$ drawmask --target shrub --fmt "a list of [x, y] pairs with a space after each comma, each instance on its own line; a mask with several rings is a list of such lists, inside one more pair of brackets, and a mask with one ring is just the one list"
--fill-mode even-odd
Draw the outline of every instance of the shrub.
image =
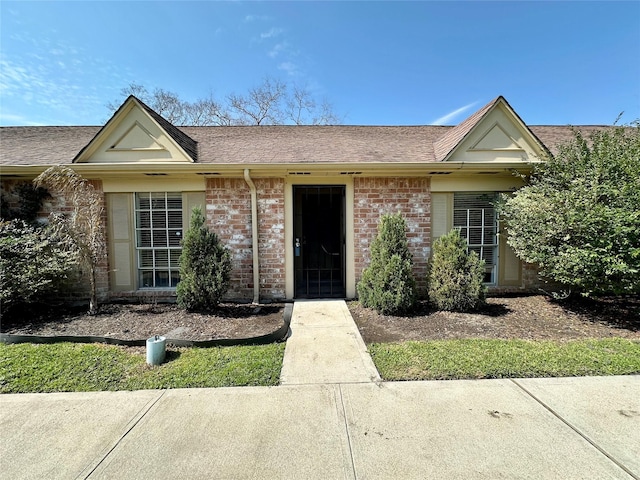
[[376, 309], [380, 314], [396, 314], [406, 312], [413, 308], [416, 298], [416, 288], [412, 268], [412, 257], [409, 251], [406, 235], [406, 225], [403, 216], [399, 213], [383, 215], [379, 224], [377, 237], [373, 241], [371, 245], [371, 263], [363, 272], [362, 277], [357, 287], [359, 298], [363, 306]]
[[18, 305], [43, 301], [49, 296], [62, 291], [71, 281], [76, 279], [77, 253], [63, 229], [63, 225], [56, 217], [52, 217], [50, 226], [39, 227], [28, 224], [22, 220], [0, 222], [0, 302], [4, 313]]
[[557, 153], [534, 165], [534, 170], [528, 184], [509, 196], [502, 194], [501, 217], [506, 223], [509, 244], [520, 259], [537, 265], [542, 276], [584, 295], [638, 295], [640, 289], [640, 122], [631, 127], [599, 128], [586, 137], [576, 130], [570, 142], [559, 146]]
[[466, 240], [460, 236], [460, 232], [456, 229], [436, 240], [433, 246], [429, 269], [428, 288], [429, 299], [438, 310], [453, 311], [470, 311], [478, 309], [485, 304], [486, 287], [483, 283], [485, 262], [478, 257], [476, 253], [468, 250]]
[[205, 219], [200, 208], [196, 206], [192, 212], [190, 227], [184, 236], [180, 261], [180, 281], [177, 286], [177, 302], [181, 307], [191, 311], [212, 309], [218, 305], [229, 286], [231, 267], [231, 256], [228, 249], [221, 243], [217, 235], [209, 230], [205, 224]]

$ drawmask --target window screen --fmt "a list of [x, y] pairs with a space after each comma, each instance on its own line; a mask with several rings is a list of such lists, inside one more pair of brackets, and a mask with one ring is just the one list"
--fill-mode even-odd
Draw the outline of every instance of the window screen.
[[494, 205], [496, 198], [495, 193], [454, 193], [454, 212], [453, 225], [460, 230], [461, 236], [467, 240], [470, 250], [476, 252], [481, 259], [485, 260], [485, 283], [495, 283], [496, 279], [497, 253], [497, 217]]
[[178, 192], [137, 193], [135, 204], [136, 236], [136, 244], [138, 268], [138, 282], [139, 288], [174, 288], [179, 280], [179, 259], [181, 252], [182, 228], [183, 224], [182, 215], [182, 194]]

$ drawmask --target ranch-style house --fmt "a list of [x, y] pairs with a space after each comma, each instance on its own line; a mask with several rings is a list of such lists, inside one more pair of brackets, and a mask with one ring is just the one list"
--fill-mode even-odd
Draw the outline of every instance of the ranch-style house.
[[[209, 226], [232, 251], [233, 269], [229, 299], [259, 301], [305, 298], [356, 298], [356, 285], [369, 259], [369, 247], [382, 214], [401, 212], [407, 223], [407, 234], [419, 290], [423, 292], [432, 241], [454, 228], [459, 228], [471, 247], [486, 261], [485, 282], [494, 291], [525, 291], [539, 286], [535, 266], [522, 264], [508, 245], [492, 202], [499, 192], [510, 192], [522, 185], [520, 174], [573, 135], [569, 126], [528, 126], [501, 95], [456, 126], [278, 126], [178, 127], [171, 124], [138, 99], [131, 95], [104, 126], [33, 126], [0, 128], [0, 179], [4, 201], [15, 201], [15, 186], [31, 180], [51, 165], [66, 164], [91, 181], [103, 197], [108, 255], [99, 275], [99, 290], [101, 298], [134, 298], [152, 295], [173, 297], [178, 280], [181, 240], [194, 206], [202, 206]], [[46, 211], [65, 210], [63, 199], [46, 200]], [[579, 127], [583, 132], [597, 127]]]

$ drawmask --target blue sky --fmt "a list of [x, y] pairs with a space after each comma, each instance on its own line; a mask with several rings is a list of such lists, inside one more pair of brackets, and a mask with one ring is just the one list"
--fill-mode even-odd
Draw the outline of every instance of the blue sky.
[[16, 2], [0, 1], [0, 125], [101, 125], [111, 116], [106, 104], [120, 98], [120, 90], [132, 82], [169, 90], [190, 101], [211, 95], [220, 99], [230, 93], [244, 93], [267, 76], [306, 86], [318, 97], [327, 99], [347, 125], [395, 125], [456, 124], [498, 95], [503, 95], [527, 124], [611, 124], [623, 110], [623, 124], [640, 118], [640, 2], [241, 2], [112, 1], [108, 2]]

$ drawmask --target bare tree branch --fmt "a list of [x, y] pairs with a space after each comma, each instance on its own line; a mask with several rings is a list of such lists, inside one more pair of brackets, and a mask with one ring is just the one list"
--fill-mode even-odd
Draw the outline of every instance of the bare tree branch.
[[317, 125], [338, 125], [342, 123], [342, 118], [336, 114], [334, 110], [332, 105], [325, 99], [320, 106], [319, 110], [313, 118], [310, 124]]
[[[311, 124], [318, 125], [341, 124], [341, 118], [335, 113], [331, 104], [325, 101], [318, 103], [307, 87], [297, 85], [289, 86], [281, 80], [267, 77], [260, 84], [252, 88], [245, 94], [232, 93], [222, 102], [217, 101], [212, 95], [192, 102], [181, 100], [177, 94], [157, 87], [151, 94], [145, 86], [132, 83], [121, 91], [122, 98], [133, 94], [170, 122], [178, 126], [186, 125], [197, 126], [266, 125], [276, 125], [285, 124], [304, 125]], [[113, 111], [121, 106], [116, 102], [111, 102], [106, 106]]]
[[81, 266], [89, 272], [91, 294], [89, 311], [91, 315], [97, 313], [98, 309], [96, 277], [98, 266], [106, 257], [105, 235], [103, 221], [103, 206], [102, 197], [88, 181], [68, 167], [59, 165], [48, 168], [34, 180], [36, 186], [48, 188], [51, 192], [55, 192], [64, 197], [72, 208], [71, 213], [67, 220], [67, 226], [72, 239], [77, 247]]
[[177, 95], [171, 92], [162, 89], [156, 88], [153, 93], [151, 108], [168, 121], [173, 124], [177, 125], [181, 125], [185, 124], [185, 103], [181, 101]]
[[288, 119], [296, 125], [303, 125], [307, 123], [307, 116], [313, 112], [316, 107], [316, 103], [310, 95], [309, 91], [305, 88], [295, 85], [294, 85], [292, 93], [287, 99], [285, 112]]
[[277, 125], [283, 123], [283, 113], [281, 109], [280, 104], [286, 94], [286, 85], [279, 80], [266, 77], [261, 85], [251, 88], [247, 95], [232, 94], [228, 96], [229, 106], [237, 115], [236, 122], [242, 125], [259, 125], [268, 124]]

